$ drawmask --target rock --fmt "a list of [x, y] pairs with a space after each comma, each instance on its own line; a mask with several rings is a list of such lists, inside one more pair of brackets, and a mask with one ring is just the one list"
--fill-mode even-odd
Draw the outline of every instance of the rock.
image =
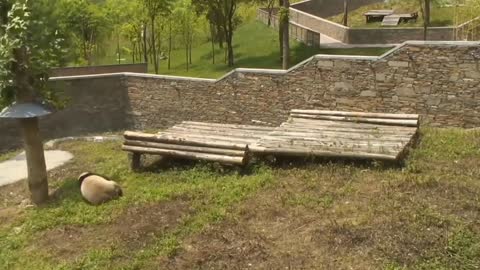
[[409, 67], [409, 62], [403, 61], [389, 61], [388, 64], [391, 67]]
[[360, 96], [367, 97], [376, 97], [376, 93], [375, 91], [367, 90], [366, 91], [362, 91], [360, 94]]
[[317, 62], [317, 67], [322, 68], [330, 68], [334, 66], [334, 62], [332, 61], [327, 61], [321, 60]]
[[396, 91], [397, 95], [399, 96], [408, 97], [412, 97], [417, 95], [413, 89], [414, 88], [407, 87], [403, 87], [401, 88], [397, 88]]

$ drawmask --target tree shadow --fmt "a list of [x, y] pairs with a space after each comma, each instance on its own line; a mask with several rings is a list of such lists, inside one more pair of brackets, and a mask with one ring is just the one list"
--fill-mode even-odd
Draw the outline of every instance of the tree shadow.
[[83, 198], [80, 191], [80, 186], [78, 180], [70, 178], [62, 182], [62, 184], [50, 194], [50, 196], [47, 207], [55, 207], [61, 205], [66, 201], [83, 202]]

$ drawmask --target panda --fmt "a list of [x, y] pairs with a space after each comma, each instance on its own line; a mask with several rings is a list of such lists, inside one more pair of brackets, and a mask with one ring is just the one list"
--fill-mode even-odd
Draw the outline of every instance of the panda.
[[88, 172], [85, 172], [80, 175], [78, 179], [80, 186], [80, 190], [82, 195], [84, 199], [93, 205], [98, 205], [104, 203], [113, 199], [117, 199], [123, 195], [123, 192], [121, 188], [116, 182], [106, 179], [106, 178], [96, 174]]

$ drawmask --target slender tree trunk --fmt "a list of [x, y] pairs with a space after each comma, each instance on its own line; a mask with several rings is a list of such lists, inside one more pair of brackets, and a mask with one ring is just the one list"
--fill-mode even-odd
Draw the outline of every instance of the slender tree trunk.
[[212, 63], [215, 64], [215, 40], [214, 27], [211, 23], [210, 25], [211, 37], [212, 53]]
[[134, 41], [132, 44], [132, 63], [135, 64], [136, 58], [135, 59], [136, 53], [136, 44]]
[[[219, 23], [217, 26], [217, 38], [218, 44], [220, 49], [222, 49], [225, 47], [223, 46], [224, 40], [224, 36], [225, 34], [223, 30], [222, 32], [222, 27]], [[218, 19], [217, 21], [219, 21]]]
[[151, 17], [151, 48], [153, 61], [154, 65], [155, 73], [158, 74], [159, 70], [157, 53], [156, 49], [155, 30], [155, 17]]
[[168, 70], [172, 69], [171, 68], [171, 59], [172, 43], [172, 23], [170, 18], [169, 25], [169, 39], [168, 56]]
[[120, 44], [120, 35], [121, 34], [117, 33], [117, 52], [118, 60], [118, 64], [121, 64], [121, 59]]
[[186, 60], [185, 58], [186, 62], [186, 70], [189, 71], [189, 58], [188, 60], [189, 52], [189, 46], [187, 41], [187, 44], [185, 46]]
[[147, 46], [147, 25], [145, 22], [143, 25], [143, 38], [142, 36], [143, 42], [143, 48], [144, 62], [146, 63], [150, 62], [148, 61]]
[[288, 69], [289, 67], [290, 54], [289, 37], [289, 20], [288, 11], [290, 6], [289, 1], [290, 0], [283, 0], [284, 5], [284, 9], [288, 12], [284, 15], [283, 24], [283, 37], [282, 35], [283, 41], [282, 64], [283, 69]]
[[[279, 27], [278, 32], [279, 30], [279, 44], [280, 60], [282, 63], [283, 65], [283, 44], [284, 46], [283, 40], [283, 36], [284, 32], [283, 29], [284, 25], [281, 16], [280, 12], [278, 15], [279, 19], [278, 25]], [[283, 0], [279, 0], [279, 4], [280, 10], [283, 5]]]
[[[229, 67], [233, 67], [234, 65], [234, 59], [233, 42], [233, 33], [229, 33], [227, 36], [227, 49], [228, 65]], [[229, 31], [231, 31], [230, 29]]]
[[[31, 195], [32, 202], [38, 205], [48, 201], [48, 186], [47, 173], [45, 161], [43, 145], [38, 126], [38, 118], [29, 118], [20, 120], [26, 155], [28, 172], [28, 185]], [[14, 49], [14, 55], [15, 61], [12, 65], [12, 70], [16, 77], [15, 81], [16, 85], [16, 101], [19, 103], [32, 102], [34, 99], [34, 92], [31, 85], [29, 85], [28, 75], [23, 67], [24, 65], [28, 65], [28, 58], [26, 48], [19, 49]]]
[[192, 48], [193, 44], [192, 46], [193, 42], [193, 32], [191, 28], [189, 43], [189, 61], [191, 65], [193, 63], [192, 58]]
[[349, 4], [349, 0], [344, 0], [344, 7], [343, 24], [344, 26], [348, 26], [348, 20], [349, 6], [348, 8]]
[[424, 20], [424, 40], [427, 40], [428, 38], [428, 28], [430, 24], [430, 0], [424, 0], [425, 5], [424, 9], [425, 13]]
[[272, 21], [273, 12], [273, 8], [275, 1], [275, 0], [269, 0], [267, 7], [268, 11], [268, 20], [267, 24], [270, 28]]

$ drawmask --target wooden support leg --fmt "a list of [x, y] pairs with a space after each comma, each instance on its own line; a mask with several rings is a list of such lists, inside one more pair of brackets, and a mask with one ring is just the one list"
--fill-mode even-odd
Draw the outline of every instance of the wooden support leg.
[[134, 171], [138, 171], [141, 167], [141, 154], [139, 153], [132, 153], [131, 160], [131, 169]]

